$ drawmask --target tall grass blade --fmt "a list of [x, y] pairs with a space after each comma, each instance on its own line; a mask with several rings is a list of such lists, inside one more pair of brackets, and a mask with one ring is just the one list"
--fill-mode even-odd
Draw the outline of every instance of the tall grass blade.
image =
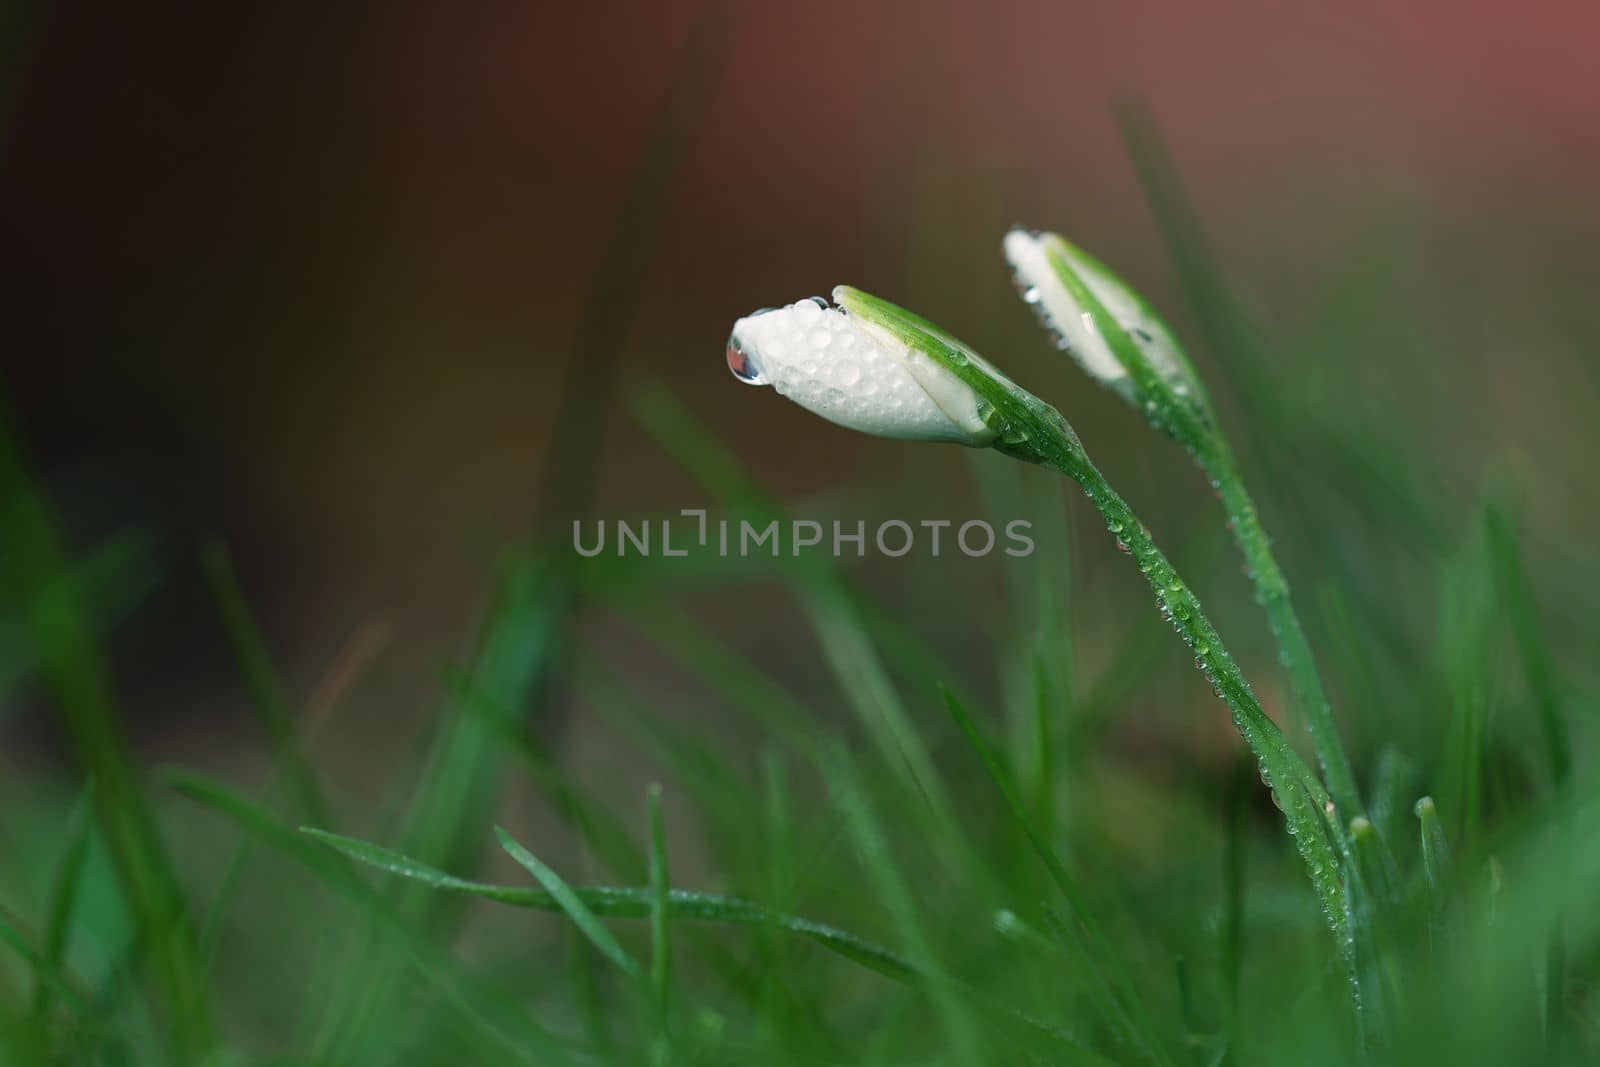
[[888, 837], [852, 761], [843, 748], [835, 748], [827, 755], [823, 770], [831, 792], [868, 877], [901, 940], [908, 946], [910, 956], [920, 969], [941, 979], [929, 985], [929, 992], [938, 1011], [938, 1025], [944, 1036], [944, 1047], [962, 1063], [981, 1064], [989, 1061], [982, 1029], [967, 1003], [952, 992], [920, 913], [918, 902], [891, 851]]
[[210, 995], [199, 977], [195, 941], [178, 882], [151, 807], [129, 754], [108, 673], [94, 638], [80, 583], [74, 581], [43, 494], [28, 477], [19, 443], [12, 438], [5, 402], [0, 398], [0, 527], [6, 546], [0, 557], [0, 588], [26, 606], [26, 631], [48, 690], [53, 695], [79, 763], [94, 782], [98, 822], [117, 869], [121, 889], [147, 946], [146, 961], [164, 1002], [174, 1063], [185, 1064], [205, 1059], [214, 1047], [216, 1038]]
[[[1497, 596], [1505, 609], [1525, 678], [1544, 739], [1549, 775], [1556, 797], [1558, 832], [1570, 840], [1573, 820], [1567, 795], [1573, 759], [1571, 735], [1555, 665], [1539, 617], [1538, 605], [1526, 575], [1513, 521], [1503, 506], [1489, 506], [1484, 515]], [[1555, 930], [1545, 951], [1544, 1006], [1542, 1017], [1548, 1027], [1559, 1027], [1567, 1009], [1566, 939], [1562, 931], [1564, 920], [1558, 915]]]
[[331, 823], [325, 798], [307, 761], [289, 701], [262, 634], [250, 610], [227, 549], [221, 542], [213, 541], [201, 548], [201, 563], [243, 679], [251, 707], [270, 743], [280, 778], [286, 783], [302, 819], [324, 825]]
[[659, 1062], [670, 1058], [670, 1035], [668, 1027], [671, 983], [670, 894], [666, 833], [661, 808], [662, 791], [658, 784], [652, 784], [647, 794], [648, 819], [650, 842], [650, 883], [652, 894], [650, 921], [652, 952], [650, 970], [650, 984], [655, 1003], [659, 1030], [656, 1057]]
[[1068, 907], [1072, 920], [1065, 930], [1074, 962], [1090, 973], [1089, 991], [1108, 1026], [1117, 1034], [1127, 1052], [1151, 1063], [1171, 1063], [1170, 1058], [1157, 1041], [1151, 1020], [1112, 953], [1077, 884], [1030, 817], [1020, 795], [968, 713], [949, 690], [940, 687], [947, 708], [1003, 798], [1037, 858], [1043, 864]]
[[[80, 900], [85, 862], [92, 837], [94, 805], [92, 779], [85, 787], [72, 810], [62, 836], [63, 846], [53, 877], [43, 945], [41, 952], [45, 965], [56, 973], [63, 970]], [[42, 979], [35, 987], [32, 1015], [36, 1024], [42, 1026], [48, 1018], [52, 1008], [52, 989]]]

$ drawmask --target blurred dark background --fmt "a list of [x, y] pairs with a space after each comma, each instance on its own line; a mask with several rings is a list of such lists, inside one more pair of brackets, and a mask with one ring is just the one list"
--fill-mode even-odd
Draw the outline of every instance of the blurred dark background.
[[[1488, 468], [1512, 472], [1547, 576], [1587, 565], [1600, 524], [1594, 453], [1597, 216], [1600, 7], [1586, 0], [1147, 4], [727, 4], [713, 32], [698, 4], [139, 5], [73, 2], [8, 5], [0, 193], [0, 261], [5, 264], [3, 384], [34, 464], [77, 548], [132, 529], [163, 566], [111, 632], [117, 675], [142, 748], [156, 755], [246, 760], [243, 697], [194, 554], [208, 537], [225, 540], [297, 699], [361, 661], [359, 696], [329, 729], [371, 761], [435, 699], [437, 666], [466, 642], [489, 593], [496, 551], [575, 516], [534, 514], [551, 460], [597, 453], [597, 493], [583, 513], [630, 517], [707, 503], [627, 415], [619, 397], [646, 376], [666, 383], [784, 497], [809, 501], [854, 485], [928, 502], [947, 473], [967, 484], [964, 455], [847, 435], [726, 374], [721, 343], [736, 315], [851, 282], [928, 313], [1062, 407], [1114, 481], [1179, 544], [1212, 503], [1180, 458], [1049, 349], [1011, 293], [998, 242], [1013, 222], [1058, 228], [1115, 265], [1193, 338], [1197, 332], [1110, 109], [1118, 93], [1137, 92], [1163, 133], [1240, 302], [1284, 344], [1282, 378], [1346, 405], [1331, 417], [1379, 442], [1397, 466], [1425, 462], [1444, 501], [1466, 516]], [[600, 339], [619, 371], [595, 404], [606, 430], [551, 440], [574, 352]], [[1359, 538], [1363, 517], [1310, 479], [1261, 487], [1267, 510], [1336, 524], [1333, 537]], [[625, 214], [677, 84], [681, 152], [655, 175], [660, 214]], [[1351, 275], [1375, 281], [1371, 321], [1334, 362], [1311, 341], [1347, 323], [1340, 287]], [[38, 715], [3, 725], [17, 759], [51, 759], [57, 744]], [[1230, 392], [1226, 354], [1190, 345], [1237, 426], [1253, 416]], [[742, 603], [744, 640], [781, 649], [783, 622]], [[606, 272], [619, 247], [644, 270], [636, 285]], [[1296, 578], [1318, 562], [1288, 547]], [[649, 222], [618, 239], [619, 217]]]

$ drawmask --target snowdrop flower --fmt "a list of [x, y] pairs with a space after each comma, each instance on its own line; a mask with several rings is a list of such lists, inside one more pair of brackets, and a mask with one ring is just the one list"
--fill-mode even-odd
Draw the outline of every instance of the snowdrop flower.
[[1005, 235], [1004, 248], [1020, 292], [1066, 351], [1094, 378], [1120, 394], [1166, 428], [1176, 432], [1169, 408], [1177, 407], [1204, 426], [1210, 422], [1207, 403], [1196, 374], [1171, 331], [1150, 306], [1104, 264], [1056, 234], [1016, 229]]
[[912, 315], [859, 291], [842, 286], [835, 289], [833, 306], [818, 297], [754, 313], [736, 321], [727, 344], [727, 364], [735, 376], [748, 384], [769, 385], [807, 409], [839, 425], [879, 436], [909, 440], [948, 441], [983, 447], [997, 438], [992, 404], [983, 394], [987, 379], [1006, 381], [968, 348]]

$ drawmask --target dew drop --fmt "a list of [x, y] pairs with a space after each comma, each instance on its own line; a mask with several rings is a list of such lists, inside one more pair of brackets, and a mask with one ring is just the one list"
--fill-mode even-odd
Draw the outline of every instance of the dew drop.
[[847, 388], [857, 384], [861, 378], [861, 369], [853, 362], [843, 361], [832, 364], [829, 368], [828, 372], [830, 380], [838, 387]]
[[731, 373], [742, 382], [753, 385], [764, 385], [768, 382], [735, 335], [729, 337], [726, 349], [727, 364]]

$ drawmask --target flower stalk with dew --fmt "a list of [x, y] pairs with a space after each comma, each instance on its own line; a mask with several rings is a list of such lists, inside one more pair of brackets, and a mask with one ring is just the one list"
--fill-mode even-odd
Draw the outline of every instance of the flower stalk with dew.
[[1354, 949], [1339, 862], [1322, 826], [1332, 799], [1265, 712], [1190, 590], [1152, 540], [1149, 531], [1093, 465], [1068, 421], [1053, 407], [1016, 385], [971, 349], [924, 319], [860, 290], [842, 286], [834, 290], [834, 306], [815, 298], [738, 319], [726, 348], [730, 370], [748, 384], [770, 384], [807, 409], [840, 425], [889, 438], [956, 442], [999, 451], [1059, 471], [1078, 483], [1153, 589], [1162, 612], [1194, 652], [1195, 662], [1228, 706], [1287, 822], [1347, 965]]
[[1308, 642], [1290, 598], [1288, 586], [1200, 379], [1171, 331], [1149, 305], [1102, 263], [1056, 234], [1013, 229], [1003, 244], [1024, 299], [1085, 371], [1140, 410], [1156, 428], [1184, 445], [1209, 477], [1222, 502], [1288, 675], [1294, 702], [1305, 719], [1335, 807], [1347, 817], [1362, 811], [1354, 776], [1335, 727], [1330, 706]]

